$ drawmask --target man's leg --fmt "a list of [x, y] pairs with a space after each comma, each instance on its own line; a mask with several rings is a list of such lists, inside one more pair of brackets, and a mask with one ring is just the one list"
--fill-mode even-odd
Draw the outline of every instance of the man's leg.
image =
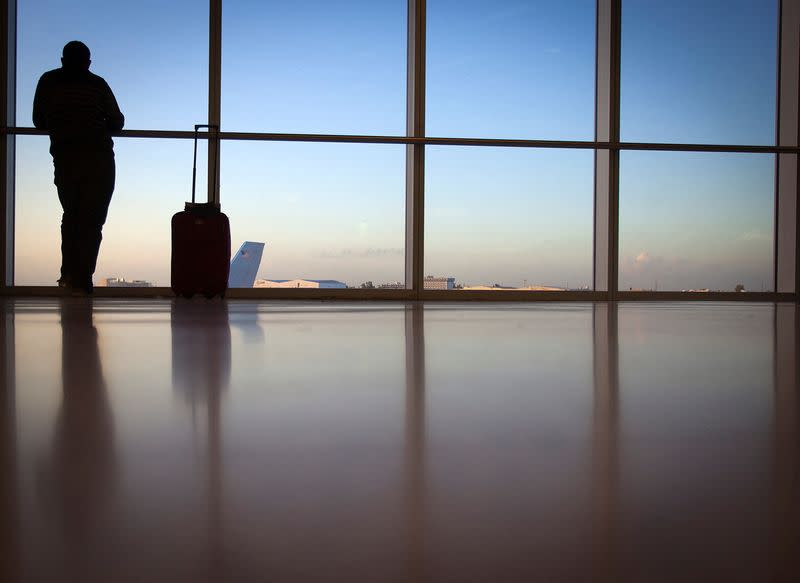
[[114, 188], [115, 178], [115, 167], [113, 153], [101, 153], [88, 158], [93, 163], [86, 175], [81, 194], [80, 238], [79, 245], [79, 260], [77, 273], [78, 279], [76, 285], [91, 293], [93, 287], [92, 277], [96, 268], [97, 259], [102, 238], [102, 229], [107, 217], [108, 209]]
[[62, 208], [61, 235], [61, 248], [62, 258], [59, 284], [65, 286], [71, 286], [75, 277], [78, 259], [78, 251], [80, 236], [80, 184], [68, 160], [55, 160], [54, 164], [55, 168], [55, 183]]

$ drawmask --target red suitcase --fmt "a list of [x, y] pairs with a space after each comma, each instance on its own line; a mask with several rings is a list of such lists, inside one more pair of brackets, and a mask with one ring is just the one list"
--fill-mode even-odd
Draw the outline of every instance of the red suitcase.
[[195, 203], [196, 165], [198, 132], [200, 128], [217, 129], [206, 125], [195, 125], [192, 191], [192, 203], [187, 202], [184, 211], [176, 213], [172, 218], [171, 288], [177, 296], [189, 297], [200, 293], [208, 298], [218, 295], [224, 297], [228, 284], [230, 266], [231, 248], [229, 219], [220, 209], [219, 203]]

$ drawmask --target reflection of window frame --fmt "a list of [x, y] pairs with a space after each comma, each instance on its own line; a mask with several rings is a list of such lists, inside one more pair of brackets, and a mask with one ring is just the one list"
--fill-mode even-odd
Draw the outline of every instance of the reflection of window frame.
[[[277, 298], [437, 299], [530, 300], [700, 299], [795, 300], [800, 281], [800, 254], [798, 250], [798, 149], [800, 78], [800, 4], [795, 0], [779, 0], [778, 99], [775, 146], [624, 143], [619, 140], [620, 45], [622, 0], [596, 0], [596, 45], [595, 140], [589, 141], [442, 138], [426, 137], [425, 126], [426, 0], [408, 0], [407, 123], [406, 136], [369, 136], [310, 134], [276, 134], [253, 132], [224, 132], [209, 138], [209, 187], [219, 182], [219, 173], [213, 177], [214, 158], [219, 159], [219, 140], [296, 141], [334, 143], [382, 143], [406, 145], [406, 289], [289, 290], [271, 289], [231, 290], [231, 296]], [[594, 291], [573, 292], [424, 290], [424, 178], [425, 144], [456, 146], [591, 149], [595, 154], [594, 254]], [[677, 292], [622, 292], [618, 290], [619, 192], [619, 152], [625, 150], [776, 153], [775, 255], [775, 292], [739, 294], [732, 292], [697, 294]], [[15, 118], [16, 71], [16, 4], [26, 0], [0, 0], [0, 26], [8, 41], [0, 47], [0, 112], [3, 138], [0, 142], [0, 260], [2, 290], [20, 295], [52, 292], [52, 288], [33, 288], [13, 285], [14, 259], [14, 136], [40, 134], [32, 128], [17, 126]], [[209, 0], [209, 124], [219, 125], [221, 109], [222, 0]], [[123, 137], [191, 139], [192, 131], [125, 130]], [[132, 291], [129, 287], [103, 292], [123, 296], [162, 295], [168, 291], [162, 288]]]

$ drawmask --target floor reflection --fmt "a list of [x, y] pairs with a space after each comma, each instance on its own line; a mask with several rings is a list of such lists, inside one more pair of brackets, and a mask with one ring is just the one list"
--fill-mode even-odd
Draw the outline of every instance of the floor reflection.
[[800, 361], [800, 311], [796, 305], [783, 304], [777, 306], [775, 316], [775, 359], [774, 444], [774, 489], [773, 493], [771, 577], [773, 581], [797, 581], [800, 574], [800, 400], [798, 394], [800, 379], [798, 368]]
[[[711, 581], [798, 581], [800, 550], [800, 322], [796, 305], [577, 304], [544, 306], [413, 304], [389, 307], [180, 301], [130, 306], [70, 299], [63, 302], [6, 302], [0, 346], [2, 351], [0, 577], [10, 581], [486, 581]], [[43, 356], [31, 339], [41, 338], [40, 347], [61, 345], [60, 366], [50, 388], [40, 370]], [[158, 361], [159, 371], [147, 371], [147, 398], [137, 399], [136, 371]]]
[[15, 373], [14, 314], [13, 307], [3, 302], [0, 311], [0, 581], [15, 581], [19, 579], [20, 556], [19, 534], [20, 526], [19, 518], [20, 508], [18, 492], [17, 455], [18, 444], [17, 427]]
[[[796, 525], [796, 519], [773, 511], [777, 489], [792, 489], [791, 504], [797, 505], [796, 451], [780, 456], [783, 438], [776, 439], [776, 410], [788, 427], [796, 423], [797, 409], [778, 402], [775, 392], [782, 390], [796, 396], [797, 384], [781, 381], [796, 364], [796, 358], [776, 358], [782, 354], [795, 354], [794, 306], [722, 304], [697, 305], [659, 304], [629, 304], [618, 307], [619, 365], [618, 472], [616, 528], [619, 533], [618, 564], [624, 580], [746, 581], [770, 580], [778, 568], [798, 574], [796, 560], [776, 559], [775, 527], [787, 520]], [[777, 334], [788, 321], [792, 334]], [[800, 551], [795, 538], [792, 553], [781, 553], [785, 558]]]
[[94, 325], [91, 303], [64, 301], [60, 304], [62, 397], [54, 426], [50, 452], [44, 454], [37, 472], [37, 487], [43, 508], [60, 540], [64, 554], [56, 559], [62, 566], [64, 578], [75, 581], [90, 580], [99, 573], [108, 573], [109, 557], [97, 550], [106, 546], [111, 516], [111, 508], [117, 485], [117, 461], [115, 457], [114, 424], [103, 374], [97, 331]]
[[207, 536], [207, 548], [204, 554], [207, 562], [207, 574], [210, 580], [219, 581], [224, 580], [225, 574], [223, 481], [224, 477], [222, 454], [222, 394], [228, 388], [231, 372], [231, 332], [227, 302], [197, 302], [175, 299], [171, 307], [172, 365], [173, 387], [191, 406], [193, 426], [197, 431], [197, 408], [206, 410], [206, 428], [205, 473], [207, 512], [206, 528]]
[[593, 552], [593, 579], [597, 581], [620, 581], [619, 562], [619, 410], [618, 309], [616, 304], [601, 303], [593, 306], [593, 446], [592, 450], [593, 534], [592, 540]]
[[425, 361], [424, 308], [417, 304], [408, 307], [405, 312], [406, 403], [405, 412], [405, 493], [406, 508], [405, 513], [406, 530], [405, 534], [407, 550], [406, 565], [406, 580], [411, 581], [422, 581], [425, 577], [425, 500], [426, 496], [425, 423]]
[[222, 393], [229, 387], [231, 369], [231, 331], [227, 304], [223, 302], [211, 302], [203, 303], [180, 300], [174, 300], [171, 305], [170, 318], [173, 387], [193, 409], [199, 405], [207, 405], [210, 417], [212, 408], [217, 414]]

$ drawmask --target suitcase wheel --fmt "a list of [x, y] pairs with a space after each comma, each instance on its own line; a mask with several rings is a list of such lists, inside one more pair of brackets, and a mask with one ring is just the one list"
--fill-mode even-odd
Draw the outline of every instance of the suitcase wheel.
[[190, 299], [192, 298], [194, 294], [190, 293], [182, 293], [181, 296], [182, 297], [186, 299]]

